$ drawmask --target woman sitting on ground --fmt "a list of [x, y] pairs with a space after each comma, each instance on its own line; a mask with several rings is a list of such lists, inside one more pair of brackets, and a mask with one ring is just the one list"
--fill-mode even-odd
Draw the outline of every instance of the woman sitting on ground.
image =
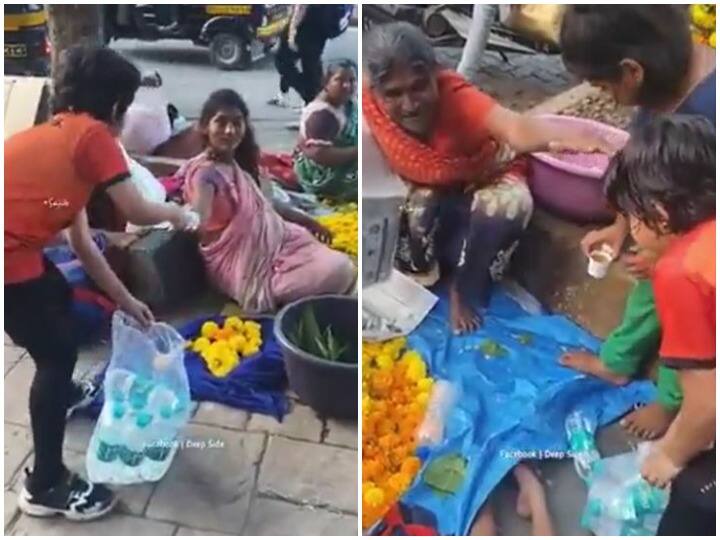
[[259, 183], [258, 160], [259, 151], [249, 119], [249, 112], [243, 99], [232, 89], [214, 91], [203, 106], [199, 125], [206, 144], [206, 150], [185, 164], [177, 174], [184, 179], [184, 197], [200, 215], [201, 252], [211, 279], [222, 291], [232, 297], [246, 313], [271, 312], [281, 305], [309, 295], [346, 292], [354, 285], [355, 275], [354, 265], [348, 257], [324, 245], [330, 238], [329, 232], [311, 218], [286, 206], [274, 206], [262, 193]]
[[517, 154], [545, 150], [566, 150], [587, 151], [606, 150], [607, 143], [584, 132], [571, 132], [565, 126], [561, 131], [545, 121], [505, 109], [453, 71], [444, 69], [437, 63], [432, 45], [419, 29], [407, 23], [394, 23], [375, 27], [363, 40], [366, 83], [363, 93], [363, 116], [390, 167], [409, 184], [410, 190], [403, 217], [397, 263], [402, 271], [422, 277], [426, 285], [438, 279], [441, 269], [452, 276], [450, 287], [451, 325], [456, 332], [471, 331], [482, 323], [474, 303], [487, 301], [491, 280], [500, 278], [531, 216], [532, 199], [526, 183], [526, 164]]
[[357, 201], [358, 118], [355, 94], [356, 86], [356, 73], [355, 64], [347, 60], [330, 64], [324, 77], [323, 88], [317, 98], [303, 109], [300, 126], [300, 140], [294, 160], [294, 167], [300, 184], [304, 191], [342, 201]]

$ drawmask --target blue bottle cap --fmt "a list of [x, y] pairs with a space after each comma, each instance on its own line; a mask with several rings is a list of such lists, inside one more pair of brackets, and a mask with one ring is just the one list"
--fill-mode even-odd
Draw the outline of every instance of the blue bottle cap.
[[160, 410], [160, 414], [163, 419], [168, 419], [172, 417], [174, 412], [173, 406], [169, 405], [164, 405]]
[[144, 428], [148, 426], [152, 422], [152, 418], [153, 418], [151, 414], [146, 412], [138, 412], [136, 419], [136, 426], [140, 428]]
[[120, 419], [124, 416], [125, 412], [125, 406], [121, 403], [117, 401], [113, 403], [112, 413], [113, 419], [119, 420]]

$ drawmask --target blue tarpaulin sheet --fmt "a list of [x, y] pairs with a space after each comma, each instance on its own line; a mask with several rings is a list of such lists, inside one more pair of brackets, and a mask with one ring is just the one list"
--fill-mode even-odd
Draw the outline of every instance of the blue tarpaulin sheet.
[[[201, 358], [194, 352], [186, 349], [184, 361], [190, 385], [191, 397], [194, 401], [210, 401], [256, 413], [270, 415], [281, 421], [289, 409], [289, 402], [285, 392], [288, 384], [280, 346], [274, 335], [272, 318], [258, 319], [262, 327], [263, 344], [260, 353], [253, 357], [244, 360], [227, 377], [221, 378], [216, 377], [209, 372]], [[209, 319], [222, 324], [224, 317], [219, 316], [212, 318], [205, 317], [191, 322], [178, 329], [179, 333], [188, 340], [197, 336], [203, 323]], [[103, 402], [102, 391], [96, 400], [88, 409], [88, 414], [95, 416], [99, 415]], [[104, 370], [98, 377], [101, 382], [104, 377]]]
[[[467, 459], [465, 477], [458, 491], [450, 495], [437, 493], [423, 483], [421, 472], [402, 500], [407, 506], [425, 508], [435, 515], [439, 532], [445, 535], [467, 534], [478, 510], [506, 474], [522, 459], [556, 458], [568, 451], [564, 425], [569, 412], [579, 410], [599, 427], [612, 422], [638, 403], [652, 401], [655, 391], [650, 382], [636, 382], [623, 387], [617, 387], [560, 365], [558, 360], [564, 351], [582, 349], [596, 352], [601, 342], [564, 317], [547, 314], [529, 314], [501, 288], [493, 293], [482, 328], [469, 335], [453, 336], [448, 325], [448, 303], [445, 296], [409, 339], [409, 346], [419, 351], [428, 362], [433, 378], [449, 380], [457, 385], [459, 397], [447, 420], [444, 443], [429, 449], [420, 449], [419, 454], [426, 458], [423, 467], [437, 457], [450, 454], [460, 454]], [[488, 339], [494, 343], [488, 348]]]

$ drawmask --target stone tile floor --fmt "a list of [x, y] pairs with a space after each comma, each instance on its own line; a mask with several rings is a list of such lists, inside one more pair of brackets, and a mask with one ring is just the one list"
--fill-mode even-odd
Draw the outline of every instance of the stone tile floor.
[[[184, 434], [185, 445], [179, 450], [167, 475], [158, 483], [119, 488], [121, 503], [113, 514], [97, 523], [73, 524], [61, 519], [35, 519], [17, 512], [16, 497], [21, 485], [23, 467], [31, 466], [33, 457], [27, 408], [29, 386], [34, 370], [32, 361], [23, 350], [12, 345], [5, 337], [5, 500], [4, 529], [6, 535], [150, 535], [154, 536], [185, 535], [357, 535], [357, 482], [358, 460], [356, 424], [320, 419], [309, 408], [294, 400], [291, 412], [281, 424], [271, 418], [206, 402], [199, 404]], [[69, 421], [65, 444], [65, 458], [68, 466], [77, 471], [85, 470], [85, 453], [93, 428], [93, 421], [78, 417]], [[75, 375], [84, 375], [100, 367], [109, 350], [108, 345], [82, 350]]]
[[[483, 58], [483, 63], [478, 74], [477, 83], [480, 89], [494, 97], [505, 106], [515, 110], [522, 111], [530, 108], [578, 83], [566, 70], [559, 55], [536, 54], [527, 56], [514, 54], [509, 56], [506, 63], [498, 54], [487, 52]], [[457, 47], [438, 47], [436, 51], [440, 62], [447, 67], [455, 68], [461, 59], [462, 49]]]

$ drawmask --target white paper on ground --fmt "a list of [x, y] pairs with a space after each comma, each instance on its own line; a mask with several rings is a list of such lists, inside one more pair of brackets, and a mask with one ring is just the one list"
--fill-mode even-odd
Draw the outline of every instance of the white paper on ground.
[[[438, 297], [397, 270], [393, 270], [389, 278], [385, 281], [373, 284], [363, 289], [362, 294], [363, 320], [363, 338], [372, 341], [380, 341], [406, 335], [413, 331], [423, 320], [438, 301]], [[387, 324], [375, 325], [370, 322], [371, 319], [386, 321]]]

